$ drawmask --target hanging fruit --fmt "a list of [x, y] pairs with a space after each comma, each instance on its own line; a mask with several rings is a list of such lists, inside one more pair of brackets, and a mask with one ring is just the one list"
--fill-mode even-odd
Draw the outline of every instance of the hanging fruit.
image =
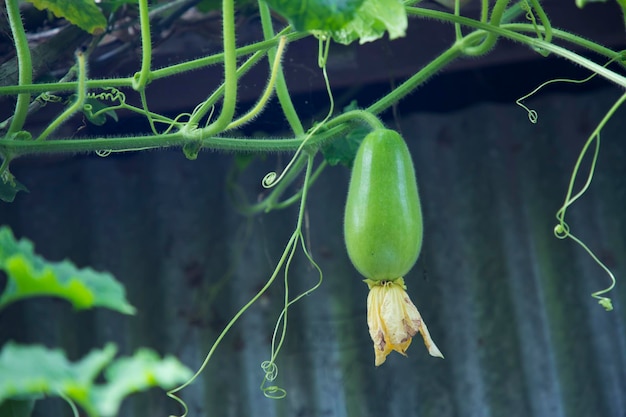
[[394, 350], [405, 355], [413, 336], [420, 332], [431, 356], [444, 357], [431, 338], [427, 328], [417, 309], [408, 296], [403, 278], [416, 262], [422, 245], [423, 230], [421, 209], [414, 169], [409, 151], [402, 137], [395, 130], [377, 129], [368, 134], [363, 140], [359, 148], [353, 165], [345, 211], [344, 236], [349, 257], [356, 269], [367, 278], [366, 282], [370, 289], [367, 302], [369, 331], [374, 344], [376, 366], [382, 365], [389, 353]]

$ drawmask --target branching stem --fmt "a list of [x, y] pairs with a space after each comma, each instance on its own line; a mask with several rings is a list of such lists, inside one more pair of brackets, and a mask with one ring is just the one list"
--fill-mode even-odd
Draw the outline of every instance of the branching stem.
[[82, 51], [77, 51], [75, 55], [76, 56], [78, 69], [77, 72], [78, 82], [76, 94], [76, 97], [72, 104], [68, 107], [52, 122], [48, 126], [39, 136], [35, 141], [43, 141], [55, 130], [71, 116], [78, 111], [81, 110], [87, 95], [86, 83], [87, 73], [87, 63], [86, 65], [87, 58]]

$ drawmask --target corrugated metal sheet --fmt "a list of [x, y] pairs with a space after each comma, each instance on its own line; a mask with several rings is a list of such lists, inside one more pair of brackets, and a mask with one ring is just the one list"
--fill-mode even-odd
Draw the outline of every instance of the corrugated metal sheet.
[[[367, 289], [347, 259], [342, 238], [342, 214], [349, 172], [342, 168], [329, 169], [312, 189], [308, 210], [310, 245], [325, 274], [322, 287], [290, 309], [286, 343], [278, 361], [278, 383], [288, 391], [285, 400], [267, 400], [259, 389], [263, 374], [259, 364], [270, 357], [270, 338], [283, 295], [282, 275], [263, 299], [246, 313], [219, 349], [198, 383], [183, 391], [192, 416], [380, 417], [477, 416], [621, 417], [626, 415], [626, 293], [624, 260], [626, 256], [626, 147], [623, 109], [605, 129], [596, 176], [589, 192], [567, 212], [572, 232], [585, 240], [614, 271], [620, 281], [612, 296], [616, 309], [608, 314], [588, 295], [608, 282], [604, 274], [574, 243], [553, 238], [554, 216], [564, 197], [570, 171], [585, 139], [619, 92], [612, 90], [577, 96], [547, 95], [531, 101], [541, 116], [538, 126], [529, 124], [524, 111], [513, 105], [483, 104], [451, 114], [412, 114], [403, 119], [401, 128], [414, 154], [425, 217], [425, 247], [417, 265], [406, 278], [409, 290], [446, 359], [430, 358], [420, 340], [415, 340], [406, 359], [394, 353], [381, 368], [375, 368], [365, 318]], [[226, 195], [225, 175], [230, 163], [228, 156], [206, 153], [192, 163], [175, 151], [118, 156], [24, 161], [14, 171], [32, 192], [0, 207], [0, 222], [11, 225], [17, 234], [34, 240], [40, 253], [52, 259], [70, 258], [79, 264], [109, 270], [125, 283], [138, 315], [129, 318], [105, 311], [75, 313], [63, 303], [51, 300], [15, 304], [0, 316], [0, 337], [66, 347], [73, 358], [112, 339], [127, 353], [143, 345], [176, 355], [195, 370], [227, 321], [266, 282], [295, 223], [294, 209], [248, 219], [236, 215]], [[127, 402], [122, 416], [164, 416], [178, 408], [161, 392]], [[290, 294], [313, 286], [318, 277], [301, 255], [291, 265]], [[259, 164], [239, 183], [253, 196], [261, 191], [259, 180], [272, 166]], [[69, 414], [63, 403], [47, 400], [38, 409], [39, 416]]]

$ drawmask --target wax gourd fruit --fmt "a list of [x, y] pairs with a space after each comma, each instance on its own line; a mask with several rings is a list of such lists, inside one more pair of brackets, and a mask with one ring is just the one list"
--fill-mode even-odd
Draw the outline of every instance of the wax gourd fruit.
[[345, 242], [350, 259], [357, 270], [369, 280], [378, 281], [394, 280], [403, 276], [412, 268], [418, 257], [422, 245], [423, 229], [421, 208], [414, 168], [410, 153], [403, 139], [397, 132], [387, 129], [376, 129], [368, 134], [363, 140], [358, 150], [353, 165], [345, 210], [344, 227]]

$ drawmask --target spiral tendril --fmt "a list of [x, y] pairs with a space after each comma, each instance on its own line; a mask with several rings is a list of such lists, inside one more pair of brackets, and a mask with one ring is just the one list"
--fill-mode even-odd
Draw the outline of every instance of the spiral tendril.
[[52, 94], [48, 92], [43, 92], [45, 93], [41, 93], [35, 100], [42, 106], [44, 106], [49, 102], [53, 103], [57, 103], [62, 101], [62, 97]]
[[[559, 78], [546, 81], [541, 84], [529, 93], [519, 98], [514, 102], [528, 112], [528, 117], [531, 123], [536, 124], [538, 120], [538, 114], [536, 111], [529, 108], [521, 102], [534, 95], [540, 90], [544, 87], [550, 84], [559, 82], [568, 83], [578, 84], [582, 84], [589, 81], [598, 74], [594, 72], [586, 78], [578, 80], [563, 78]], [[617, 57], [613, 58], [603, 65], [603, 67], [606, 67], [618, 59]]]
[[274, 362], [270, 361], [265, 361], [261, 363], [261, 367], [265, 373], [265, 377], [267, 381], [271, 381], [270, 382], [275, 380], [278, 374], [278, 368], [276, 364]]
[[274, 171], [267, 173], [262, 180], [262, 186], [265, 188], [270, 188], [274, 186], [278, 181], [277, 182], [278, 177], [277, 173]]
[[578, 238], [569, 232], [569, 226], [565, 222], [561, 220], [561, 223], [555, 226], [554, 231], [555, 236], [560, 239], [570, 238], [571, 239], [585, 250], [591, 257], [607, 274], [611, 280], [611, 284], [606, 288], [592, 293], [591, 296], [599, 301], [597, 302], [607, 311], [613, 310], [612, 302], [610, 298], [604, 295], [612, 290], [616, 284], [616, 279], [614, 275], [610, 270], [597, 256], [591, 249]]
[[278, 375], [278, 368], [276, 364], [272, 361], [265, 361], [261, 363], [261, 367], [265, 374], [260, 388], [263, 393], [265, 397], [272, 399], [280, 399], [285, 398], [287, 394], [285, 389], [282, 388], [277, 385], [266, 385], [267, 382], [273, 382]]
[[569, 235], [569, 227], [567, 223], [563, 222], [558, 224], [554, 227], [554, 228], [553, 232], [556, 238], [560, 239], [564, 239], [568, 237]]
[[[591, 294], [606, 311], [611, 311], [613, 308], [611, 299], [604, 295], [612, 290], [616, 286], [616, 281], [615, 277], [608, 267], [604, 264], [590, 248], [578, 238], [570, 233], [569, 227], [565, 221], [566, 210], [571, 205], [586, 192], [592, 181], [599, 152], [600, 146], [600, 132], [606, 123], [626, 99], [625, 93], [613, 106], [607, 113], [592, 133], [588, 138], [579, 155], [570, 178], [569, 184], [564, 203], [556, 213], [556, 217], [559, 223], [555, 226], [553, 231], [555, 236], [560, 239], [569, 238], [585, 250], [595, 263], [603, 269], [609, 277], [611, 282], [609, 286]], [[595, 144], [589, 169], [585, 182], [579, 191], [574, 194], [574, 184], [583, 160], [592, 144]]]
[[[307, 188], [310, 184], [313, 160], [313, 156], [309, 154], [305, 176], [301, 201], [296, 228], [289, 241], [283, 253], [282, 259], [284, 262], [284, 294], [283, 307], [276, 322], [272, 336], [271, 345], [271, 353], [270, 360], [261, 363], [261, 367], [265, 373], [260, 389], [266, 397], [274, 399], [280, 399], [285, 397], [287, 393], [283, 388], [273, 384], [268, 384], [275, 380], [278, 374], [278, 370], [275, 361], [281, 349], [285, 339], [288, 320], [288, 312], [290, 307], [304, 297], [310, 294], [320, 286], [323, 280], [323, 274], [320, 268], [311, 255], [307, 247], [302, 229], [303, 221], [305, 214], [305, 204], [307, 196]], [[290, 299], [289, 288], [289, 272], [292, 261], [298, 247], [299, 246], [312, 267], [317, 271], [318, 279], [316, 283], [312, 286], [292, 299]], [[282, 268], [282, 263], [278, 263], [273, 276]]]
[[321, 122], [317, 124], [308, 132], [306, 136], [300, 144], [295, 153], [285, 168], [279, 176], [276, 172], [271, 172], [264, 176], [262, 183], [263, 188], [272, 188], [282, 180], [291, 167], [295, 162], [306, 144], [329, 119], [332, 115], [334, 111], [334, 98], [331, 89], [326, 67], [327, 60], [331, 38], [327, 38], [321, 34], [317, 34], [319, 43], [318, 48], [318, 64], [321, 68], [330, 102], [329, 110], [325, 118]]
[[526, 96], [517, 100], [516, 99], [516, 104], [521, 107], [527, 111], [529, 121], [533, 124], [536, 124], [538, 120], [538, 113], [533, 109], [531, 109], [526, 106], [520, 101], [527, 97]]
[[96, 93], [88, 93], [88, 97], [91, 98], [119, 103], [121, 105], [126, 103], [126, 97], [124, 93], [118, 89], [113, 87], [104, 87], [102, 92]]
[[93, 114], [94, 106], [89, 103], [85, 103], [82, 110], [88, 112], [94, 116], [120, 109], [132, 110], [139, 113], [143, 113], [151, 122], [151, 126], [154, 123], [160, 123], [166, 125], [165, 131], [159, 133], [155, 130], [154, 134], [168, 134], [174, 127], [182, 125], [182, 118], [190, 118], [192, 114], [186, 113], [180, 113], [173, 119], [168, 118], [161, 115], [151, 113], [147, 108], [141, 109], [126, 103], [126, 95], [118, 89], [113, 87], [103, 87], [99, 93], [89, 92], [86, 97], [93, 99], [112, 103], [112, 105], [107, 107], [101, 108]]

